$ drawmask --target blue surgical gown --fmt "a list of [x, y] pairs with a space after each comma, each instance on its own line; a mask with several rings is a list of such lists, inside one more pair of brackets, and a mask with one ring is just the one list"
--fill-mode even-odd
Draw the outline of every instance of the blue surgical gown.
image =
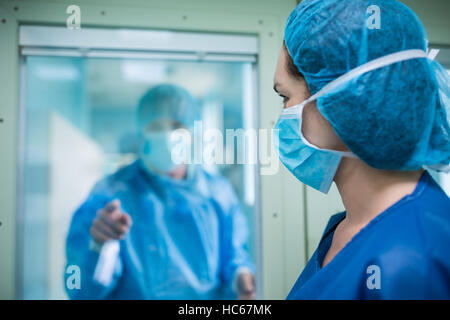
[[328, 264], [321, 268], [322, 262], [331, 244], [335, 228], [345, 217], [345, 212], [332, 216], [317, 248], [286, 299], [450, 299], [450, 199], [425, 170], [413, 193], [406, 196], [376, 217], [356, 235], [351, 240]]
[[[195, 167], [191, 179], [177, 180], [164, 176], [149, 173], [143, 169], [142, 161], [138, 161], [105, 178], [96, 185], [85, 203], [74, 213], [66, 243], [67, 265], [77, 265], [81, 272], [81, 288], [65, 289], [71, 299], [216, 299], [233, 297], [232, 282], [237, 270], [242, 267], [254, 272], [254, 268], [247, 249], [247, 239], [248, 231], [245, 217], [230, 183], [222, 177], [208, 173], [199, 167]], [[133, 224], [125, 239], [120, 241], [120, 250], [115, 262], [112, 279], [108, 285], [101, 285], [92, 278], [100, 255], [89, 248], [91, 240], [89, 231], [97, 211], [114, 199], [120, 199], [123, 210], [131, 216]], [[65, 274], [66, 281], [70, 274]]]

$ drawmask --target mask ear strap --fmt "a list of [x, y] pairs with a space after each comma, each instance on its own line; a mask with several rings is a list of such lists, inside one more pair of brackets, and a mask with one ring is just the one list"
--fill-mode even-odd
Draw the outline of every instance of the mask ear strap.
[[338, 155], [349, 158], [353, 158], [358, 159], [358, 157], [356, 155], [349, 151], [340, 151], [331, 149], [321, 148], [311, 143], [305, 138], [300, 129], [300, 134], [299, 132], [300, 137], [304, 143], [312, 148], [320, 151], [324, 151]]
[[304, 104], [306, 104], [307, 100], [305, 100], [305, 101], [297, 105], [283, 109], [282, 113], [281, 114], [285, 116], [288, 115], [295, 115], [299, 114], [299, 110], [301, 109]]
[[299, 120], [299, 135], [304, 144], [312, 148], [320, 151], [324, 151], [328, 152], [345, 157], [352, 158], [358, 158], [356, 155], [349, 151], [339, 151], [331, 149], [321, 148], [309, 142], [303, 134], [301, 129], [302, 127], [302, 123], [303, 111], [305, 104], [299, 106], [298, 116]]
[[[421, 58], [427, 58], [434, 59], [439, 51], [440, 50], [434, 49], [430, 50], [429, 54], [422, 50], [418, 49], [414, 49], [410, 50], [407, 50], [394, 53], [372, 60], [351, 70], [345, 74], [332, 81], [301, 104], [297, 106], [295, 106], [292, 112], [298, 112], [300, 122], [301, 124], [303, 108], [306, 104], [315, 100], [327, 94], [342, 84], [351, 80], [367, 72], [387, 66], [396, 63], [407, 60]], [[333, 150], [331, 149], [323, 149], [310, 143], [303, 135], [300, 127], [299, 134], [303, 142], [307, 145], [318, 150], [325, 151], [352, 158], [359, 158], [351, 152]]]
[[351, 70], [345, 74], [332, 81], [316, 93], [300, 104], [283, 110], [282, 115], [291, 115], [298, 114], [300, 126], [299, 130], [299, 134], [303, 142], [312, 148], [337, 154], [343, 156], [353, 158], [359, 158], [351, 152], [340, 151], [329, 149], [323, 149], [310, 143], [303, 135], [301, 130], [301, 126], [303, 109], [306, 104], [315, 100], [327, 94], [340, 85], [370, 71], [384, 67], [392, 64], [411, 59], [424, 58], [434, 59], [440, 50], [434, 49], [430, 50], [428, 54], [424, 51], [420, 49], [413, 49], [409, 50], [406, 50], [394, 53], [372, 60]]
[[[331, 91], [342, 84], [351, 80], [365, 73], [393, 64], [403, 61], [412, 59], [423, 58], [430, 58], [425, 51], [418, 49], [412, 49], [398, 52], [387, 55], [370, 61], [353, 69], [329, 83], [315, 94], [308, 99], [307, 101], [317, 100], [320, 97], [327, 94]], [[435, 49], [430, 50], [430, 54], [435, 52]], [[436, 53], [434, 57], [438, 54]]]
[[428, 59], [432, 60], [436, 60], [435, 59], [438, 54], [440, 50], [438, 49], [433, 49], [429, 50], [429, 51], [427, 55]]

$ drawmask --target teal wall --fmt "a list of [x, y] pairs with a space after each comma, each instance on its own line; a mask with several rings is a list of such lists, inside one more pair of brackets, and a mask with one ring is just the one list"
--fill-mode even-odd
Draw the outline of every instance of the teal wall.
[[446, 0], [401, 0], [404, 3], [416, 13], [424, 25], [428, 35], [431, 44], [436, 45], [450, 45], [450, 19], [449, 15], [450, 11], [450, 1]]

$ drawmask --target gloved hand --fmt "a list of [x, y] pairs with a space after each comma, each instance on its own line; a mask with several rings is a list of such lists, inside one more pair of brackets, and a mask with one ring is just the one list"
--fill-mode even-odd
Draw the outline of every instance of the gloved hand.
[[130, 228], [132, 224], [132, 220], [130, 216], [126, 213], [122, 211], [121, 207], [120, 200], [116, 199], [110, 202], [103, 208], [97, 211], [97, 215], [92, 224], [90, 230], [90, 234], [94, 241], [101, 245], [108, 240], [119, 240], [123, 239], [126, 233], [128, 233]]
[[255, 282], [254, 275], [248, 272], [243, 272], [238, 275], [237, 283], [238, 299], [241, 300], [253, 300], [256, 298], [255, 291]]

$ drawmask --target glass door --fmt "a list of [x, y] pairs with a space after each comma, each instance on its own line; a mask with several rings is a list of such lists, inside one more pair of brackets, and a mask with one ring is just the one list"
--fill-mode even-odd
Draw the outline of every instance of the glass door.
[[[140, 99], [149, 89], [159, 84], [172, 84], [183, 88], [192, 94], [197, 102], [198, 123], [202, 125], [203, 148], [218, 148], [231, 155], [232, 161], [202, 161], [201, 165], [208, 172], [222, 176], [231, 183], [239, 199], [248, 227], [248, 252], [255, 263], [258, 259], [255, 231], [258, 219], [258, 197], [257, 164], [238, 160], [239, 154], [255, 147], [257, 142], [250, 139], [240, 141], [239, 130], [256, 131], [255, 84], [256, 55], [239, 52], [192, 53], [180, 47], [162, 52], [161, 48], [130, 52], [122, 48], [89, 50], [84, 47], [84, 53], [67, 47], [63, 42], [50, 47], [33, 43], [22, 50], [21, 109], [23, 126], [21, 153], [21, 176], [19, 224], [20, 247], [18, 290], [23, 299], [66, 299], [64, 276], [66, 263], [65, 245], [73, 214], [85, 200], [98, 181], [124, 167], [132, 164], [139, 156], [139, 138], [137, 134], [137, 108]], [[152, 43], [164, 42], [168, 35], [151, 33]], [[223, 139], [207, 139], [208, 128], [220, 132]], [[109, 41], [120, 43], [121, 39], [114, 30]], [[29, 31], [35, 36], [40, 28]], [[87, 36], [85, 45], [91, 44]], [[138, 34], [145, 37], [145, 30]], [[122, 34], [130, 34], [122, 29]]]

